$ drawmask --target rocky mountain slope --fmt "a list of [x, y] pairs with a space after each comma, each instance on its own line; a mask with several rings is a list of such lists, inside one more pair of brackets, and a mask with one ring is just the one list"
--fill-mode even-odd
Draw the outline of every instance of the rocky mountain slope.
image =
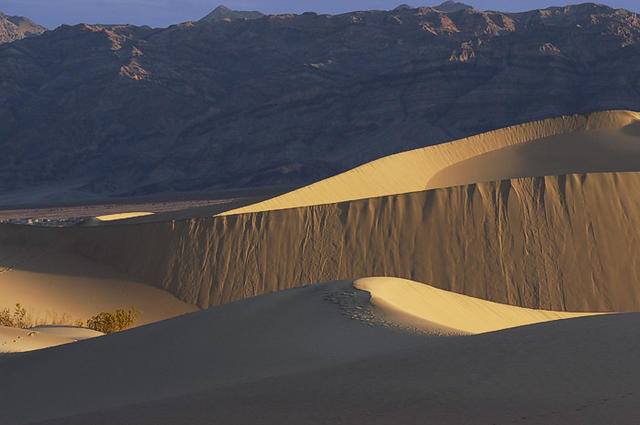
[[85, 196], [126, 195], [167, 191], [309, 183], [384, 155], [468, 136], [508, 125], [557, 115], [608, 109], [640, 109], [640, 18], [633, 13], [592, 3], [520, 13], [485, 12], [469, 9], [447, 13], [431, 8], [357, 12], [334, 16], [313, 14], [269, 16], [252, 20], [220, 20], [186, 23], [163, 29], [128, 26], [64, 26], [40, 36], [0, 46], [0, 114], [4, 121], [0, 129], [0, 196], [38, 188], [33, 200], [60, 187], [79, 189]]
[[0, 44], [11, 42], [32, 36], [39, 35], [46, 31], [46, 28], [36, 24], [27, 18], [18, 16], [8, 16], [0, 12]]

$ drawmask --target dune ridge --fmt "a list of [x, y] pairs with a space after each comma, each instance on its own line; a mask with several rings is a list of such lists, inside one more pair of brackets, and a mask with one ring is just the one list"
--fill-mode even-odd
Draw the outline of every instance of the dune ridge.
[[[372, 304], [391, 311], [391, 317], [399, 317], [393, 313], [409, 316], [407, 322], [427, 331], [432, 328], [448, 330], [458, 334], [478, 334], [549, 321], [588, 316], [600, 313], [577, 313], [530, 309], [492, 302], [438, 289], [430, 285], [405, 279], [385, 277], [360, 278], [354, 281], [354, 287], [370, 293]], [[423, 322], [422, 326], [412, 317]]]
[[[640, 122], [640, 112], [614, 110], [558, 117], [516, 125], [454, 141], [387, 156], [318, 182], [270, 199], [247, 206], [226, 211], [217, 215], [230, 215], [342, 202], [352, 200], [406, 193], [450, 186], [513, 178], [595, 171], [640, 171], [640, 130], [633, 128], [634, 134], [626, 134], [623, 129]], [[596, 163], [578, 162], [572, 166], [567, 166], [566, 159], [542, 173], [543, 162], [532, 161], [528, 164], [519, 163], [517, 169], [510, 168], [503, 160], [494, 160], [479, 169], [467, 173], [459, 169], [447, 174], [443, 174], [447, 168], [489, 153], [550, 138], [546, 143], [553, 146], [545, 153], [553, 157], [561, 148], [555, 145], [553, 137], [573, 133], [573, 139], [590, 132], [600, 132], [599, 137], [607, 142], [611, 139], [620, 143], [635, 144], [635, 162], [629, 162], [621, 167], [620, 163], [629, 161], [629, 152], [622, 153], [606, 164], [600, 164], [598, 152], [591, 153]], [[579, 156], [575, 148], [572, 153]]]
[[104, 222], [107, 221], [112, 221], [128, 219], [132, 218], [149, 216], [155, 214], [152, 212], [127, 212], [125, 213], [117, 213], [99, 216], [95, 217], [96, 220]]
[[[315, 282], [366, 276], [391, 276], [431, 283], [439, 288], [492, 301], [531, 308], [566, 311], [631, 311], [640, 308], [640, 231], [640, 173], [600, 173], [515, 179], [445, 188], [334, 204], [246, 214], [155, 223], [87, 228], [36, 228], [25, 226], [0, 225], [0, 242], [29, 250], [35, 247], [52, 247], [61, 254], [91, 258], [95, 262], [112, 267], [139, 282], [147, 283], [169, 291], [183, 301], [203, 308]], [[82, 272], [90, 277], [91, 269]]]

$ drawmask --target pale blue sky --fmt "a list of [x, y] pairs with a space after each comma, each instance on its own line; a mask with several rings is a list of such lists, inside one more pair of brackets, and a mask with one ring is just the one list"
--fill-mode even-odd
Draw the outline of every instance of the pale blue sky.
[[[49, 28], [55, 28], [61, 24], [94, 23], [127, 23], [162, 27], [181, 22], [199, 19], [220, 4], [239, 10], [258, 10], [264, 13], [300, 13], [306, 11], [313, 11], [319, 13], [339, 13], [357, 10], [378, 9], [391, 9], [405, 1], [401, 0], [312, 0], [305, 1], [293, 0], [107, 0], [0, 0], [0, 10], [6, 14], [27, 16], [36, 22]], [[474, 0], [466, 2], [478, 9], [485, 10], [521, 11], [550, 6], [561, 6], [572, 3], [557, 1], [535, 0]], [[640, 2], [636, 0], [611, 0], [602, 3], [618, 8], [624, 8], [638, 12], [640, 8]], [[418, 3], [407, 1], [411, 6], [432, 6], [440, 3], [444, 0], [424, 0]]]

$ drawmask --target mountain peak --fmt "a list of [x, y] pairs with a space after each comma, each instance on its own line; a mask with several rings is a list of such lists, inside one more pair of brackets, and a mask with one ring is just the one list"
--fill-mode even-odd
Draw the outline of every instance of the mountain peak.
[[203, 21], [207, 21], [219, 19], [259, 19], [265, 15], [258, 11], [236, 11], [229, 8], [223, 5], [219, 5], [209, 14], [200, 20]]
[[404, 10], [412, 9], [412, 7], [406, 4], [402, 4], [393, 9], [393, 11], [397, 11]]
[[0, 44], [16, 41], [28, 37], [39, 35], [46, 31], [46, 28], [36, 24], [32, 21], [24, 17], [18, 16], [9, 16], [1, 12], [0, 13]]
[[448, 13], [455, 12], [462, 10], [473, 9], [473, 7], [464, 3], [448, 0], [441, 4], [433, 7], [433, 8], [442, 12]]

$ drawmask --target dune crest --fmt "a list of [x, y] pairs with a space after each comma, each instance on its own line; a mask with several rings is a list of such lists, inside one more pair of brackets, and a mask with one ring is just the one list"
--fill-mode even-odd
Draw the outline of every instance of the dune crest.
[[492, 302], [435, 288], [429, 285], [404, 279], [389, 277], [373, 277], [354, 280], [354, 287], [370, 293], [372, 304], [386, 310], [423, 321], [422, 326], [419, 321], [410, 320], [412, 326], [416, 326], [430, 332], [434, 327], [462, 334], [477, 334], [550, 321], [587, 316], [600, 313], [580, 313], [562, 312], [525, 308]]
[[131, 218], [149, 216], [155, 214], [152, 212], [129, 212], [125, 213], [118, 213], [99, 216], [95, 217], [96, 220], [101, 221], [111, 221], [122, 220]]
[[[640, 132], [636, 126], [640, 121], [640, 113], [629, 111], [604, 111], [585, 114], [564, 116], [512, 126], [450, 142], [391, 155], [365, 164], [348, 171], [282, 195], [254, 204], [224, 212], [217, 215], [229, 215], [334, 203], [367, 198], [406, 193], [451, 186], [514, 178], [587, 172], [622, 171], [640, 171]], [[507, 152], [491, 161], [460, 164], [506, 148], [524, 147], [524, 152]], [[521, 159], [515, 165], [509, 159]], [[457, 168], [448, 173], [447, 168], [457, 166]], [[590, 161], [583, 161], [585, 156], [591, 156]], [[547, 161], [537, 161], [541, 155]], [[549, 157], [555, 160], [548, 163]], [[588, 143], [581, 143], [584, 138]], [[620, 146], [628, 148], [620, 150]]]

